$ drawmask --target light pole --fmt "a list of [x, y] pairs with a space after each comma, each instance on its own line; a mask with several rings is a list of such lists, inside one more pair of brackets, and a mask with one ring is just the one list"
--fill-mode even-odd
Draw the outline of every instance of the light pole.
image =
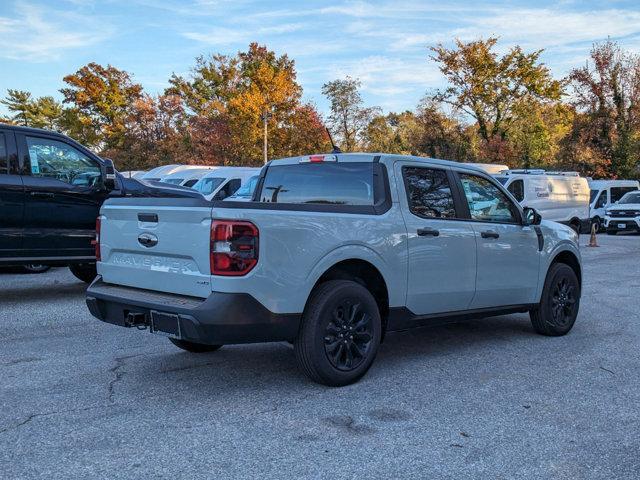
[[267, 152], [268, 146], [268, 122], [269, 118], [273, 115], [268, 111], [266, 107], [261, 115], [261, 118], [263, 122], [263, 160], [265, 165], [268, 160], [268, 156]]

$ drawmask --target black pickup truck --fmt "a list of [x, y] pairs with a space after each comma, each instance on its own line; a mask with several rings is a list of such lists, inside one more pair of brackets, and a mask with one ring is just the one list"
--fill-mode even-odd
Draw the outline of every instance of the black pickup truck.
[[8, 125], [0, 123], [0, 266], [30, 265], [67, 266], [76, 277], [88, 283], [95, 278], [95, 226], [100, 207], [108, 196], [193, 196], [198, 194], [175, 188], [157, 188], [124, 178], [115, 171], [112, 161], [98, 156], [77, 142], [61, 134], [44, 130]]

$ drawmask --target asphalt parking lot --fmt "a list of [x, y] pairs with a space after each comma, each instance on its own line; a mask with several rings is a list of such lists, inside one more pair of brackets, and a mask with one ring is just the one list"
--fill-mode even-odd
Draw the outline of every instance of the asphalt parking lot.
[[360, 383], [338, 390], [312, 384], [296, 369], [292, 348], [286, 344], [228, 346], [215, 353], [190, 354], [173, 347], [165, 338], [101, 323], [89, 315], [84, 304], [84, 286], [62, 267], [39, 275], [0, 272], [0, 477], [8, 479], [37, 478], [430, 478], [639, 479], [640, 473], [640, 236], [599, 236], [600, 249], [582, 248], [585, 272], [581, 311], [572, 333], [562, 338], [547, 338], [534, 334], [527, 315], [520, 314], [389, 335], [372, 369]]

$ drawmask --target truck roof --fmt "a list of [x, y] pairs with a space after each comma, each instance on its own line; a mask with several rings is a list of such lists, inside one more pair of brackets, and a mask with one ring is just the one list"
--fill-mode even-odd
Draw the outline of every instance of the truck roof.
[[322, 153], [271, 160], [267, 165], [289, 165], [314, 161], [312, 157], [325, 157], [325, 162], [327, 157], [336, 157], [331, 161], [346, 162], [359, 162], [374, 161], [375, 157], [382, 157], [395, 161], [406, 160], [422, 162], [426, 164], [447, 166], [459, 168], [461, 167], [479, 172], [486, 173], [483, 169], [473, 164], [439, 159], [427, 157], [381, 153], [369, 153], [356, 152], [352, 153]]

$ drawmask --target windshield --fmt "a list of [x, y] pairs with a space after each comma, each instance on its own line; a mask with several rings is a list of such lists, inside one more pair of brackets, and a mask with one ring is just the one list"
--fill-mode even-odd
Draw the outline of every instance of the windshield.
[[599, 190], [591, 190], [590, 193], [590, 202], [588, 203], [593, 203], [593, 202], [597, 196], [599, 192]]
[[251, 177], [244, 185], [239, 188], [233, 196], [236, 197], [251, 197], [260, 176], [256, 175]]
[[634, 192], [632, 193], [628, 193], [623, 196], [619, 201], [618, 204], [640, 204], [640, 192]]
[[213, 193], [222, 183], [226, 179], [223, 177], [205, 177], [199, 181], [195, 186], [194, 184], [194, 189], [195, 189], [204, 195], [208, 195]]
[[184, 179], [182, 178], [174, 178], [170, 179], [167, 179], [162, 182], [164, 183], [178, 185], [184, 181]]

